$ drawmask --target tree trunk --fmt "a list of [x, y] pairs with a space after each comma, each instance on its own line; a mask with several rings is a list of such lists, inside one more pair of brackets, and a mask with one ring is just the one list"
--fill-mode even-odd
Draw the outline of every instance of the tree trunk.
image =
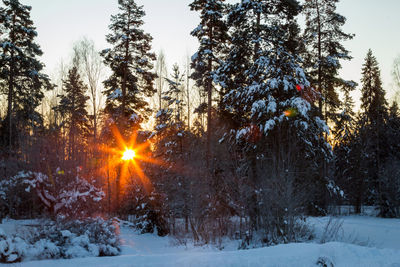
[[[208, 168], [210, 165], [210, 160], [212, 156], [211, 149], [211, 141], [212, 121], [211, 115], [212, 103], [212, 81], [211, 77], [209, 77], [207, 77], [207, 94], [208, 99], [207, 104], [207, 143], [206, 160]], [[212, 59], [213, 58], [209, 57], [208, 62], [208, 67], [207, 74], [210, 76], [210, 75], [212, 71]], [[209, 40], [213, 40], [213, 28], [209, 26], [210, 31], [209, 34]], [[211, 52], [213, 48], [213, 47], [211, 43], [209, 48]]]

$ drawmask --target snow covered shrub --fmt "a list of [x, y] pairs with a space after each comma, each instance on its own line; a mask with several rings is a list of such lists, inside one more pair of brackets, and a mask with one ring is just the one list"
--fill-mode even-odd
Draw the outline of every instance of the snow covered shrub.
[[120, 244], [116, 226], [110, 221], [106, 221], [97, 217], [96, 219], [74, 220], [68, 221], [62, 220], [55, 222], [48, 222], [32, 234], [30, 241], [32, 249], [30, 253], [30, 257], [36, 259], [69, 258], [93, 256], [115, 256], [120, 254]]
[[28, 246], [25, 241], [18, 237], [8, 237], [1, 228], [0, 231], [0, 262], [3, 263], [9, 263], [20, 262], [26, 252], [26, 250]]
[[35, 189], [38, 196], [43, 203], [53, 215], [62, 215], [71, 218], [84, 218], [88, 216], [92, 213], [94, 207], [98, 207], [101, 200], [104, 196], [105, 193], [88, 181], [80, 177], [78, 170], [75, 177], [72, 177], [71, 172], [64, 173], [66, 172], [57, 169], [55, 174], [46, 175], [42, 173], [36, 173], [30, 172], [28, 177], [24, 182], [29, 185], [26, 190], [28, 192], [33, 188]]
[[13, 217], [18, 216], [25, 216], [31, 212], [34, 207], [32, 200], [35, 200], [35, 196], [33, 193], [29, 193], [25, 191], [26, 187], [25, 180], [30, 174], [29, 172], [22, 171], [11, 177], [6, 177], [0, 181], [0, 209], [1, 215], [8, 215]]
[[160, 236], [164, 236], [168, 234], [168, 228], [167, 223], [165, 219], [165, 207], [163, 207], [165, 200], [161, 194], [157, 193], [154, 189], [149, 193], [146, 192], [142, 185], [133, 184], [128, 193], [124, 196], [124, 200], [121, 208], [121, 212], [128, 215], [135, 215], [134, 223], [135, 227], [143, 233], [152, 233], [155, 231]]
[[60, 258], [61, 256], [61, 251], [59, 247], [54, 243], [51, 241], [47, 239], [41, 239], [31, 245], [31, 250], [29, 253], [30, 257], [34, 259], [49, 259]]
[[[120, 254], [120, 241], [118, 235], [118, 230], [115, 224], [110, 220], [104, 220], [100, 218], [90, 219], [70, 221], [65, 223], [61, 223], [62, 227], [68, 229], [74, 234], [81, 238], [75, 238], [74, 242], [78, 242], [80, 244], [85, 244], [85, 248], [92, 253], [97, 254], [96, 256], [115, 256]], [[88, 242], [87, 246], [85, 242]]]

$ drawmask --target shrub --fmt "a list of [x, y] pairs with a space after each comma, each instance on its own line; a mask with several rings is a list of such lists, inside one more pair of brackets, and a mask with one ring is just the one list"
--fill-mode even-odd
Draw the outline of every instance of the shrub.
[[48, 221], [37, 228], [33, 229], [29, 233], [23, 232], [16, 236], [10, 237], [0, 230], [0, 262], [7, 263], [19, 262], [26, 258], [35, 260], [48, 259], [69, 258], [93, 256], [115, 256], [120, 254], [120, 245], [117, 228], [112, 221], [107, 221], [97, 218], [96, 219], [74, 220], [71, 221], [59, 220], [55, 222]]

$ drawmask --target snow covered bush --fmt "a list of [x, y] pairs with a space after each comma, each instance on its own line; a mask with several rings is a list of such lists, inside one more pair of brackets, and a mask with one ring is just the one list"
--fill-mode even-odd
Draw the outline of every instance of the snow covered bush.
[[67, 221], [61, 220], [55, 222], [51, 221], [46, 221], [40, 226], [27, 233], [23, 233], [20, 237], [14, 237], [12, 238], [0, 233], [0, 254], [2, 262], [13, 262], [25, 259], [37, 260], [48, 259], [69, 258], [97, 256], [115, 256], [120, 254], [120, 245], [117, 228], [112, 221], [108, 221], [98, 218], [94, 219], [76, 220]]
[[26, 254], [27, 245], [25, 241], [18, 237], [8, 237], [1, 228], [0, 230], [0, 262], [3, 263], [9, 263], [20, 262], [22, 259], [24, 254]]
[[32, 193], [25, 192], [26, 185], [23, 181], [28, 177], [29, 173], [22, 171], [13, 176], [9, 177], [4, 177], [0, 182], [0, 210], [2, 217], [6, 215], [11, 216], [25, 216], [29, 213], [29, 209], [32, 209], [34, 205], [33, 206], [32, 200], [34, 200], [36, 196]]
[[93, 210], [93, 207], [99, 207], [99, 203], [104, 196], [105, 193], [88, 181], [80, 177], [79, 170], [74, 178], [70, 172], [64, 173], [66, 172], [57, 169], [55, 174], [44, 175], [43, 173], [29, 172], [24, 182], [29, 186], [25, 190], [30, 193], [31, 187], [35, 189], [38, 196], [42, 202], [47, 208], [52, 215], [61, 215], [70, 218], [84, 218], [91, 214]]
[[91, 256], [115, 256], [120, 254], [120, 244], [116, 226], [110, 221], [106, 221], [97, 217], [96, 219], [73, 220], [69, 221], [63, 220], [44, 225], [32, 236], [30, 242], [36, 250], [34, 257], [39, 259], [52, 258], [69, 258]]
[[156, 232], [160, 236], [165, 236], [168, 232], [168, 226], [165, 217], [166, 209], [165, 205], [165, 200], [161, 194], [157, 193], [154, 189], [148, 194], [142, 186], [137, 184], [131, 184], [131, 190], [124, 196], [124, 200], [122, 205], [121, 210], [124, 214], [133, 215], [134, 217], [134, 222], [135, 227], [142, 233], [151, 233]]

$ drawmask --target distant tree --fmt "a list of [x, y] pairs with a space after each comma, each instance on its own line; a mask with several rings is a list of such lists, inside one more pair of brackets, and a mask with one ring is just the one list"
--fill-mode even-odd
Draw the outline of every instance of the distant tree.
[[77, 155], [79, 151], [82, 152], [87, 144], [87, 139], [89, 136], [89, 117], [86, 108], [89, 97], [85, 95], [87, 88], [84, 84], [78, 72], [78, 68], [74, 66], [69, 70], [67, 78], [64, 82], [64, 94], [60, 96], [60, 104], [55, 108], [65, 120], [65, 126], [68, 130], [68, 151], [67, 158], [74, 160], [77, 160]]
[[80, 64], [78, 71], [82, 74], [82, 78], [88, 86], [93, 115], [90, 116], [92, 121], [93, 129], [93, 137], [95, 141], [97, 138], [99, 114], [100, 99], [101, 95], [99, 95], [100, 91], [100, 87], [99, 83], [102, 75], [103, 69], [102, 59], [95, 47], [94, 42], [84, 37], [83, 39], [74, 44], [74, 51], [79, 58]]
[[[389, 155], [390, 150], [387, 144], [386, 133], [386, 124], [388, 116], [388, 105], [385, 96], [385, 92], [382, 85], [378, 63], [371, 50], [368, 50], [362, 70], [361, 106], [362, 112], [359, 124], [363, 126], [361, 130], [361, 139], [366, 151], [362, 155], [364, 164], [368, 174], [368, 187], [372, 202], [379, 205], [382, 209], [385, 205], [382, 193], [382, 183], [381, 179], [384, 163]], [[381, 215], [385, 216], [384, 212], [381, 208]]]
[[369, 49], [364, 62], [362, 70], [362, 80], [361, 78], [362, 86], [361, 108], [365, 116], [368, 124], [373, 124], [377, 126], [378, 123], [383, 123], [387, 115], [387, 108], [388, 104], [385, 98], [385, 92], [382, 86], [382, 83], [380, 75], [380, 71], [377, 60], [373, 55], [371, 49]]
[[0, 90], [7, 95], [7, 115], [1, 126], [2, 143], [11, 149], [13, 145], [16, 145], [18, 135], [24, 132], [27, 136], [30, 131], [42, 126], [43, 120], [41, 115], [36, 110], [44, 96], [43, 90], [52, 88], [48, 76], [41, 73], [44, 66], [36, 57], [43, 55], [39, 45], [33, 41], [37, 35], [33, 22], [30, 18], [31, 7], [23, 5], [17, 0], [3, 0], [4, 7], [0, 7], [0, 30], [1, 34], [0, 41], [0, 84], [1, 82]]
[[167, 78], [167, 73], [166, 60], [165, 55], [163, 51], [160, 51], [157, 57], [156, 66], [157, 79], [156, 82], [157, 91], [158, 103], [158, 110], [160, 110], [163, 108], [162, 105], [162, 98], [164, 89], [165, 81], [166, 76]]
[[393, 65], [392, 74], [395, 84], [397, 88], [397, 91], [395, 95], [395, 101], [399, 102], [400, 100], [400, 54], [394, 61]]
[[129, 135], [131, 130], [138, 127], [140, 122], [146, 117], [150, 111], [147, 98], [152, 96], [155, 92], [153, 82], [157, 75], [152, 72], [153, 65], [152, 61], [155, 60], [155, 55], [150, 52], [152, 37], [143, 31], [142, 27], [144, 23], [143, 18], [145, 14], [142, 6], [138, 6], [134, 0], [118, 0], [120, 13], [116, 15], [111, 16], [111, 23], [109, 27], [111, 33], [106, 36], [107, 41], [113, 48], [103, 50], [101, 54], [104, 58], [104, 63], [110, 68], [112, 73], [110, 77], [104, 81], [106, 100], [105, 112], [113, 122], [119, 126], [122, 133]]

